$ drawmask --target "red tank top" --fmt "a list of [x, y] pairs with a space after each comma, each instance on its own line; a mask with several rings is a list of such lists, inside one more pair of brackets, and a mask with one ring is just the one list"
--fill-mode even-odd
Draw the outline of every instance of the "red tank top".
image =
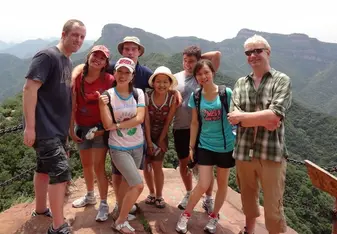
[[76, 124], [83, 126], [93, 126], [101, 123], [100, 113], [99, 109], [98, 100], [99, 96], [96, 94], [96, 90], [102, 93], [106, 90], [112, 87], [112, 84], [115, 78], [111, 74], [105, 73], [104, 79], [100, 78], [96, 79], [94, 82], [90, 83], [84, 80], [83, 95], [81, 90], [82, 74], [77, 77], [74, 84], [73, 89], [76, 93], [76, 101], [77, 107], [76, 105], [75, 120]]

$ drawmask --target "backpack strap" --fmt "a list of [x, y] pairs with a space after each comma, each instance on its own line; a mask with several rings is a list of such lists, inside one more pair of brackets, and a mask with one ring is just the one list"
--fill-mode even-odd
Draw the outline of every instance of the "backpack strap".
[[136, 101], [136, 102], [138, 106], [138, 95], [139, 97], [138, 90], [134, 87], [133, 86], [133, 91], [132, 92], [133, 96]]
[[218, 87], [218, 91], [220, 99], [221, 105], [221, 115], [222, 131], [224, 143], [224, 149], [226, 149], [226, 140], [224, 128], [224, 120], [223, 122], [224, 112], [227, 113], [225, 114], [229, 113], [229, 110], [227, 98], [226, 86], [224, 85], [219, 85]]
[[109, 100], [108, 106], [110, 111], [113, 123], [115, 124], [117, 123], [114, 116], [113, 108], [111, 104], [111, 96], [109, 92], [107, 91], [105, 91], [101, 94], [103, 95], [107, 95], [107, 96]]
[[199, 124], [197, 136], [195, 144], [194, 155], [194, 162], [197, 163], [197, 150], [196, 150], [199, 144], [200, 138], [201, 129], [202, 125], [202, 119], [200, 113], [200, 105], [202, 92], [202, 88], [198, 88], [194, 93], [193, 98], [194, 98], [194, 102], [196, 107], [198, 118], [198, 122]]

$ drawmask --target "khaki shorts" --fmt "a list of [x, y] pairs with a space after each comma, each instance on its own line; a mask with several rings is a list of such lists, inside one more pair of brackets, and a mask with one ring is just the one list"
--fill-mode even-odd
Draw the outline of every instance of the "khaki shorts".
[[285, 159], [281, 162], [273, 162], [275, 161], [257, 159], [253, 158], [252, 161], [246, 161], [236, 160], [237, 183], [240, 190], [243, 209], [243, 212], [247, 218], [255, 218], [260, 216], [259, 205], [259, 201], [260, 183], [263, 191], [264, 199], [265, 222], [267, 230], [271, 233], [282, 233], [286, 232], [286, 223], [283, 205], [283, 196], [285, 188], [286, 170], [286, 163]]
[[129, 186], [134, 186], [140, 184], [144, 183], [143, 182], [142, 178], [138, 170], [142, 162], [143, 154], [143, 146], [134, 149], [123, 151], [114, 149], [110, 149], [110, 153], [111, 159], [113, 163], [116, 168], [126, 180]]

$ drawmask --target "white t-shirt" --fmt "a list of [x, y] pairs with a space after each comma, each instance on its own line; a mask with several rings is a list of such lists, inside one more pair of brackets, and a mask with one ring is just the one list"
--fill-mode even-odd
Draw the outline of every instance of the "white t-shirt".
[[[117, 91], [115, 87], [106, 91], [110, 93], [111, 101], [109, 105], [112, 106], [115, 119], [117, 123], [125, 121], [131, 119], [137, 115], [137, 107], [145, 107], [145, 103], [144, 92], [140, 89], [136, 89], [138, 93], [138, 105], [131, 92], [129, 97], [125, 98], [121, 97]], [[109, 136], [109, 147], [113, 149], [120, 150], [131, 150], [143, 146], [144, 142], [144, 137], [143, 130], [141, 124], [134, 127], [125, 129], [120, 128], [116, 130], [110, 131]]]

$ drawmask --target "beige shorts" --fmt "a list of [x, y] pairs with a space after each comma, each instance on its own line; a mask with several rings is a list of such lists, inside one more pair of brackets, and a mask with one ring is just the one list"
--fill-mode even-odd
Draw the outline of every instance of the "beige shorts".
[[240, 190], [243, 209], [243, 212], [247, 218], [255, 218], [260, 216], [259, 205], [259, 200], [260, 184], [263, 190], [264, 200], [265, 221], [267, 230], [271, 233], [281, 233], [286, 232], [286, 223], [283, 205], [283, 196], [285, 188], [286, 170], [286, 161], [277, 162], [252, 158], [252, 161], [246, 161], [236, 160], [236, 164], [237, 182]]

